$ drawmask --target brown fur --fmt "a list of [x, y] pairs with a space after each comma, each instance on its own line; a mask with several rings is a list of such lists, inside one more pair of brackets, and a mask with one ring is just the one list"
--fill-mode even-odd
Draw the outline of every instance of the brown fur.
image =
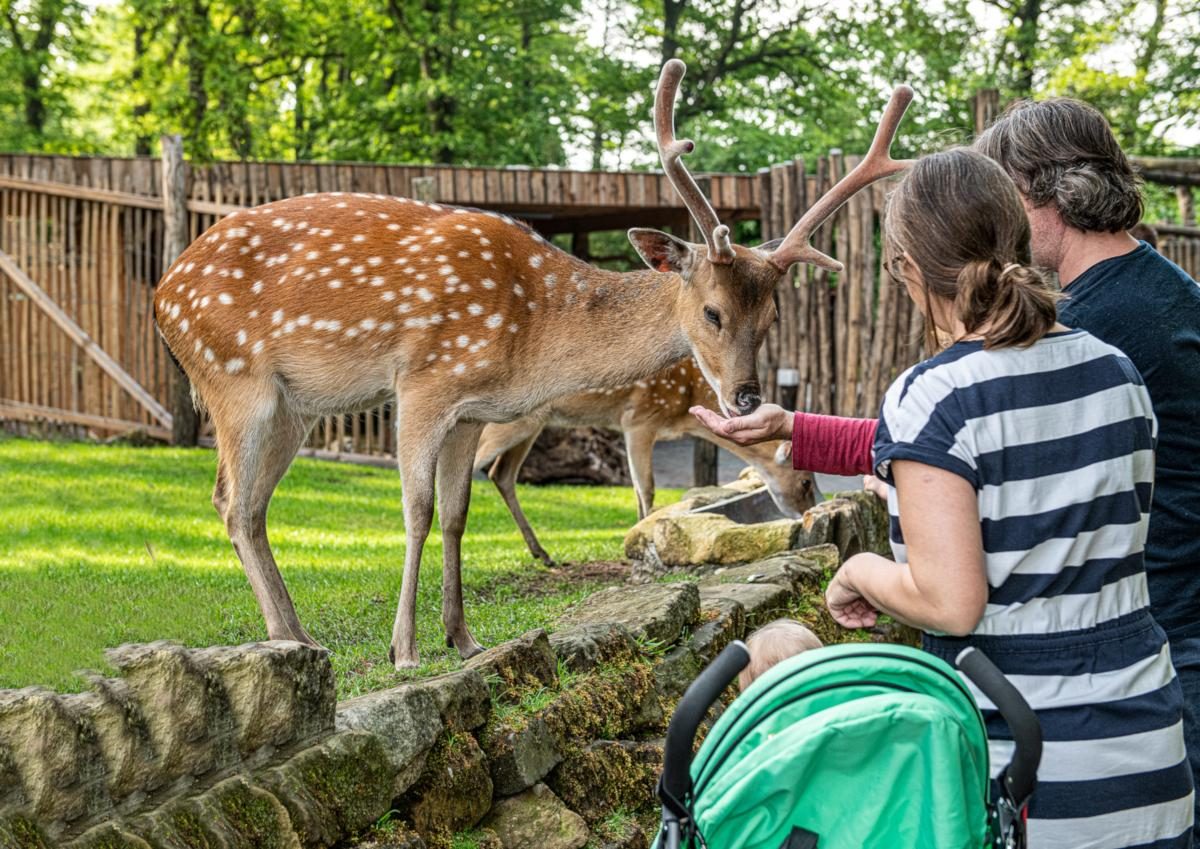
[[[589, 267], [505, 216], [377, 195], [336, 193], [288, 199], [231, 215], [202, 235], [176, 260], [159, 285], [155, 306], [162, 334], [210, 412], [218, 440], [219, 468], [214, 498], [274, 638], [312, 641], [299, 622], [266, 540], [266, 510], [272, 493], [316, 417], [366, 408], [395, 397], [407, 543], [403, 583], [390, 654], [399, 668], [417, 665], [413, 626], [420, 555], [432, 518], [435, 477], [444, 541], [443, 625], [464, 657], [479, 650], [463, 619], [458, 557], [469, 497], [470, 465], [483, 423], [512, 421], [565, 394], [630, 384], [691, 353], [699, 358], [725, 409], [757, 403], [755, 353], [775, 314], [771, 295], [781, 274], [756, 251], [739, 247], [730, 266], [712, 266], [700, 247], [670, 238], [671, 254], [652, 259], [641, 230], [630, 234], [653, 269], [665, 261], [670, 272], [613, 273]], [[721, 312], [720, 330], [705, 318], [705, 306]]]

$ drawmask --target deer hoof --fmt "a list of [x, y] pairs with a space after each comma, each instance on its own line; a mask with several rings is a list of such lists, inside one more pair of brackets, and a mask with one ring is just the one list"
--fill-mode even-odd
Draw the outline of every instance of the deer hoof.
[[468, 632], [461, 642], [457, 641], [451, 634], [447, 633], [446, 638], [446, 643], [448, 648], [456, 648], [460, 655], [461, 659], [466, 660], [486, 650]]
[[389, 646], [388, 655], [389, 662], [393, 664], [394, 668], [398, 671], [413, 669], [419, 667], [419, 658], [415, 650], [410, 653], [398, 653], [395, 646]]

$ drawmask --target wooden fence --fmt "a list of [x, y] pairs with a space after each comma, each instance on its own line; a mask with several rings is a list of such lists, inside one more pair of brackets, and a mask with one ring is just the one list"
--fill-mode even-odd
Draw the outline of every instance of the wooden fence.
[[[921, 352], [920, 316], [908, 298], [882, 271], [881, 228], [887, 184], [876, 184], [854, 196], [814, 238], [814, 246], [844, 263], [845, 269], [837, 275], [811, 266], [795, 267], [780, 290], [780, 321], [773, 327], [760, 353], [760, 374], [764, 380], [764, 396], [814, 412], [853, 416], [875, 416], [885, 389], [900, 371], [917, 361]], [[784, 236], [803, 211], [858, 162], [861, 157], [835, 154], [817, 160], [811, 174], [802, 159], [760, 171], [764, 238], [771, 239]]]
[[[169, 436], [174, 370], [152, 324], [152, 291], [163, 270], [162, 165], [156, 160], [139, 160], [0, 155], [0, 421], [33, 422], [82, 434], [108, 435], [139, 427], [157, 436]], [[846, 264], [840, 275], [809, 267], [794, 270], [779, 292], [780, 317], [759, 354], [765, 398], [820, 412], [873, 417], [889, 382], [921, 356], [920, 316], [904, 293], [882, 273], [880, 229], [887, 186], [877, 185], [857, 196], [815, 235], [817, 246]], [[192, 172], [188, 204], [188, 233], [193, 239], [230, 210], [306, 191], [337, 190], [406, 194], [524, 214], [545, 232], [560, 232], [563, 218], [572, 217], [572, 227], [611, 229], [626, 214], [677, 222], [684, 213], [660, 174], [635, 172], [614, 175], [520, 169], [462, 169], [336, 164], [222, 163]], [[808, 164], [800, 160], [766, 168], [757, 175], [714, 175], [704, 179], [724, 220], [759, 217], [765, 239], [783, 236], [806, 207], [858, 160], [834, 153]], [[394, 452], [394, 419], [388, 404], [369, 413], [327, 419], [314, 430], [307, 449], [318, 454], [379, 459]], [[1163, 227], [1162, 250], [1194, 276], [1200, 275], [1200, 230]]]

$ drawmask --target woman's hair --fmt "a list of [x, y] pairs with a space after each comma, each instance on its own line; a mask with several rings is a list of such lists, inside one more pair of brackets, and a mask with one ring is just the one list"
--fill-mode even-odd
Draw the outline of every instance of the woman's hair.
[[1102, 114], [1093, 107], [1069, 98], [1053, 98], [1041, 101], [1016, 101], [974, 142], [974, 149], [997, 161], [1034, 206], [1054, 205], [1068, 225], [1083, 231], [1118, 232], [1132, 228], [1142, 218], [1143, 206], [1139, 179]]
[[779, 619], [762, 626], [747, 637], [745, 642], [750, 655], [750, 664], [739, 674], [739, 688], [743, 691], [756, 679], [779, 662], [809, 649], [823, 647], [820, 639], [806, 626], [792, 619]]
[[933, 296], [950, 302], [967, 332], [983, 334], [985, 348], [1030, 345], [1055, 325], [1057, 294], [1041, 273], [1030, 266], [1030, 225], [1013, 181], [988, 157], [963, 147], [921, 157], [888, 199], [885, 247], [890, 265], [906, 253], [923, 277], [926, 342], [931, 353], [939, 348], [931, 309]]

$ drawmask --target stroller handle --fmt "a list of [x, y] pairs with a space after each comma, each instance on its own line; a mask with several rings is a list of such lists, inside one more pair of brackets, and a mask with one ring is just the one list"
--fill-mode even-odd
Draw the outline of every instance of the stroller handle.
[[659, 792], [665, 806], [676, 806], [690, 790], [690, 767], [695, 734], [706, 713], [724, 690], [749, 662], [750, 656], [744, 643], [738, 640], [729, 644], [700, 674], [687, 689], [678, 704], [669, 725], [665, 741], [664, 763]]
[[1012, 760], [1001, 773], [1000, 780], [1003, 790], [1015, 807], [1023, 806], [1034, 790], [1042, 752], [1042, 736], [1040, 724], [1036, 715], [1021, 694], [986, 655], [971, 646], [961, 652], [956, 659], [956, 665], [996, 707], [1012, 732], [1015, 748]]

